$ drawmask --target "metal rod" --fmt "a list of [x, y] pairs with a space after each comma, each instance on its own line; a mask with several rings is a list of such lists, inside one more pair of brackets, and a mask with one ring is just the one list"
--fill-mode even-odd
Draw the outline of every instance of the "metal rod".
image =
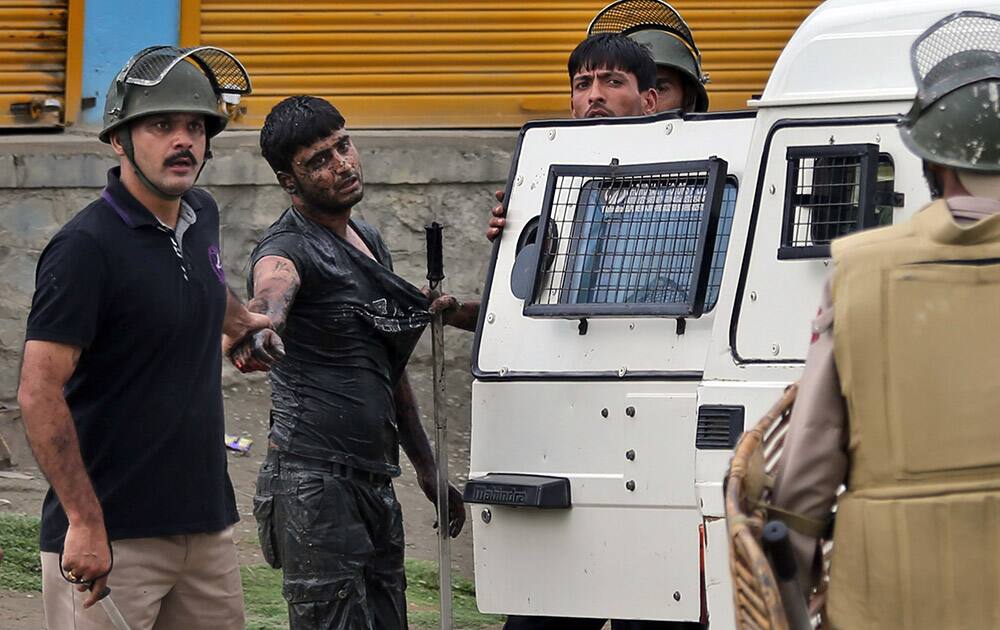
[[[432, 335], [433, 379], [433, 408], [435, 431], [435, 456], [437, 464], [437, 507], [439, 559], [440, 626], [442, 630], [452, 630], [452, 596], [451, 585], [449, 497], [447, 443], [447, 418], [445, 412], [445, 391], [443, 315], [438, 313], [432, 316], [431, 327]], [[440, 291], [440, 283], [444, 279], [442, 226], [437, 221], [425, 227], [427, 250], [428, 282], [432, 292]]]
[[435, 446], [437, 466], [437, 509], [438, 515], [440, 613], [442, 630], [452, 630], [452, 606], [449, 520], [449, 499], [447, 441], [447, 418], [445, 412], [444, 338], [442, 314], [434, 314], [432, 321], [433, 387], [433, 398], [435, 433]]

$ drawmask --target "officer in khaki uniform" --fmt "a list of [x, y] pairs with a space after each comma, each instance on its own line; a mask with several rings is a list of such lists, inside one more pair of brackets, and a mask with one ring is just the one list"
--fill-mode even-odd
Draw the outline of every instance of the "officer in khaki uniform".
[[[1000, 625], [1000, 336], [996, 333], [1000, 314], [1000, 16], [964, 11], [940, 21], [916, 40], [911, 53], [919, 91], [912, 110], [900, 126], [907, 146], [922, 158], [935, 201], [906, 223], [849, 236], [833, 243], [834, 272], [825, 289], [774, 490], [775, 505], [817, 519], [828, 517], [841, 483], [848, 489], [838, 498], [828, 613], [833, 628], [986, 628]], [[794, 534], [793, 541], [803, 577], [816, 577], [819, 556], [815, 540]]]

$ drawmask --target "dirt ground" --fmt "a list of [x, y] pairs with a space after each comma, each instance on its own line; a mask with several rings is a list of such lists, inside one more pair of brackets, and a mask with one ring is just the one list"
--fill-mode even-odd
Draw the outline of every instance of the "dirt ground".
[[[227, 374], [224, 390], [227, 432], [249, 437], [255, 441], [248, 456], [230, 452], [229, 470], [234, 486], [241, 520], [235, 528], [240, 564], [262, 564], [252, 512], [252, 500], [257, 471], [265, 453], [269, 399], [268, 385], [263, 378], [247, 379], [239, 375]], [[0, 472], [0, 513], [39, 514], [47, 484], [36, 467], [24, 440], [17, 410], [0, 408], [0, 433], [10, 445], [14, 464], [13, 472], [28, 475], [29, 479], [11, 479]], [[429, 560], [437, 560], [437, 537], [432, 525], [435, 520], [434, 509], [417, 486], [413, 470], [403, 454], [403, 474], [396, 482], [396, 492], [403, 509], [408, 557]], [[468, 390], [468, 369], [458, 362], [448, 370], [449, 396], [449, 467], [452, 481], [461, 488], [465, 481], [468, 470], [470, 435]], [[0, 629], [34, 630], [45, 628], [40, 594], [28, 594], [6, 591], [0, 588]], [[452, 540], [453, 570], [468, 578], [473, 578], [471, 514], [467, 514], [466, 526], [458, 538]], [[422, 407], [425, 426], [431, 426], [430, 390], [427, 370], [411, 364], [411, 380]]]

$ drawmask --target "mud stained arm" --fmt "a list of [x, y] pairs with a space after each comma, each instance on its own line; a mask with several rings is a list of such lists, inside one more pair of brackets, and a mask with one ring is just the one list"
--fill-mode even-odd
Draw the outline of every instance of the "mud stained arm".
[[[436, 504], [437, 476], [433, 453], [429, 439], [420, 421], [418, 407], [407, 375], [404, 371], [395, 390], [396, 419], [400, 444], [415, 469], [419, 486], [429, 500]], [[465, 512], [461, 494], [453, 485], [449, 484], [449, 516], [448, 533], [453, 538], [460, 533], [465, 521]]]
[[247, 305], [251, 312], [267, 315], [270, 319], [275, 330], [281, 332], [286, 322], [287, 316], [301, 283], [301, 279], [293, 261], [279, 256], [263, 256], [255, 265], [253, 270], [254, 284], [253, 297]]
[[[397, 384], [394, 394], [397, 426], [400, 444], [413, 465], [422, 488], [429, 498], [433, 501], [436, 472], [433, 453], [429, 439], [421, 423], [417, 403], [405, 371]], [[424, 481], [430, 481], [430, 495], [424, 487]]]
[[69, 525], [64, 548], [63, 567], [81, 579], [94, 580], [110, 569], [110, 554], [102, 509], [83, 461], [74, 421], [64, 395], [64, 387], [74, 372], [81, 355], [81, 348], [49, 341], [29, 340], [25, 345], [18, 394], [27, 438], [36, 460], [56, 494], [68, 517]]
[[281, 256], [266, 256], [258, 260], [253, 269], [253, 297], [248, 303], [246, 307], [250, 315], [257, 316], [262, 315], [267, 317], [270, 323], [270, 330], [260, 330], [234, 344], [227, 354], [234, 365], [243, 372], [265, 370], [284, 355], [284, 349], [276, 331], [280, 332], [284, 327], [290, 309], [302, 281], [293, 262]]

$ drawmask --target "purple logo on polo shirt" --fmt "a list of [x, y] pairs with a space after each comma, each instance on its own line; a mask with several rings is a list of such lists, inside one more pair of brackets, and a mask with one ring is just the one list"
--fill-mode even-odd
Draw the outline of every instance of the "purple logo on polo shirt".
[[208, 248], [208, 255], [209, 261], [220, 283], [225, 283], [225, 276], [222, 264], [219, 247], [212, 243]]

